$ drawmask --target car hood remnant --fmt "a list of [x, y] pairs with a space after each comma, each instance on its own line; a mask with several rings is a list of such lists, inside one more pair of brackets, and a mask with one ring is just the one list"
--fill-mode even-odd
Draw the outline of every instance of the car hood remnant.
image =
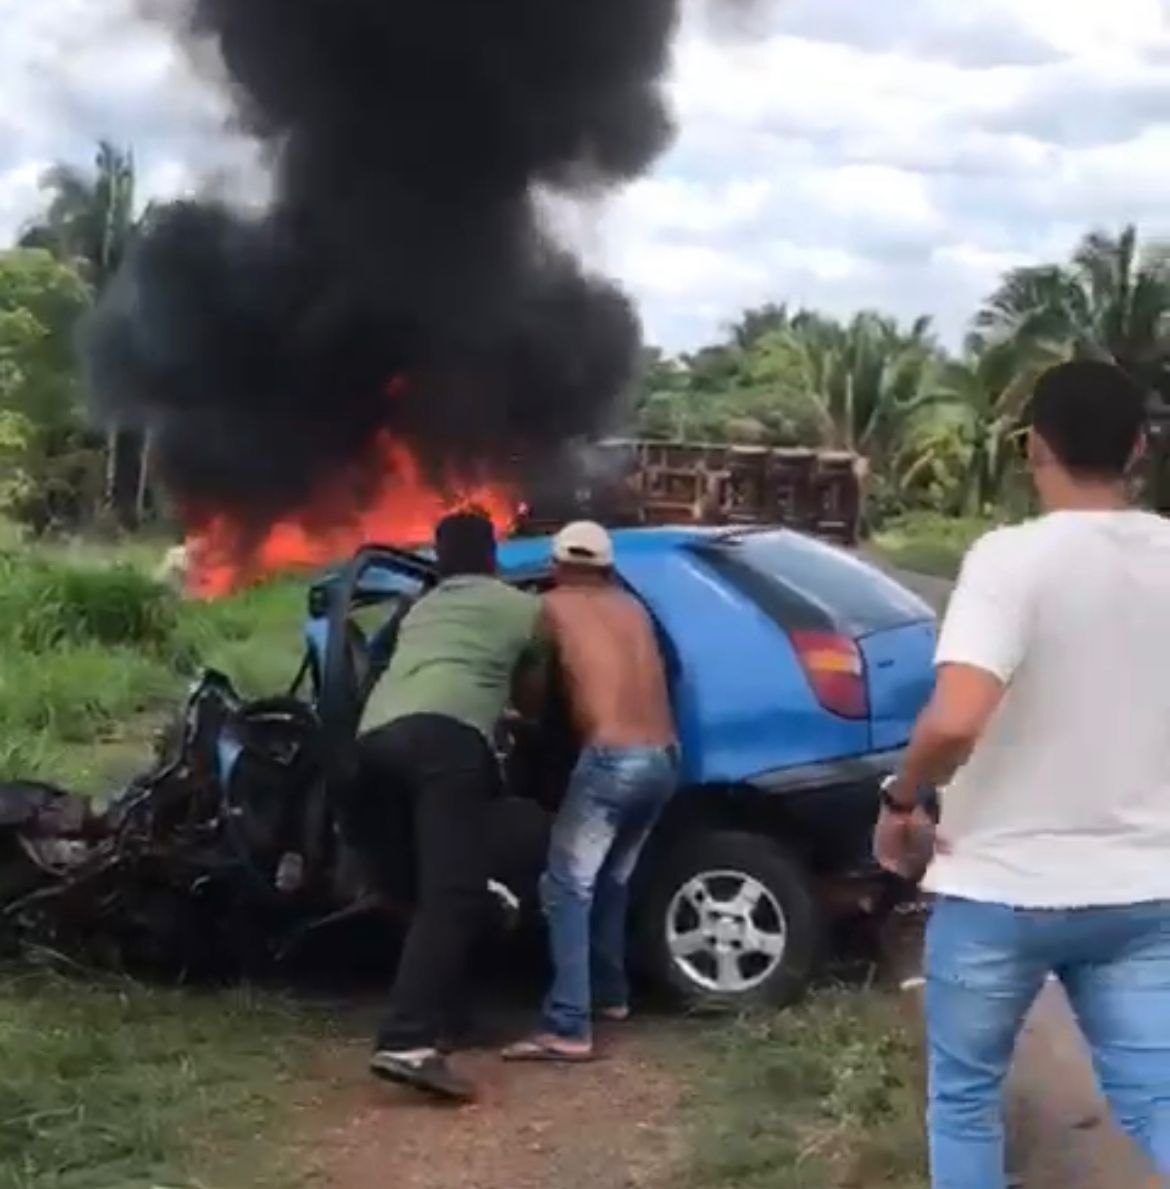
[[[178, 719], [159, 736], [157, 762], [99, 812], [83, 799], [36, 782], [0, 784], [0, 934], [6, 949], [32, 944], [99, 964], [167, 977], [258, 975], [344, 933], [344, 926], [368, 928], [376, 938], [397, 928], [409, 908], [411, 864], [407, 836], [389, 879], [375, 882], [347, 819], [345, 788], [328, 793], [322, 724], [315, 706], [292, 695], [246, 702], [223, 674], [208, 669], [194, 684]], [[486, 843], [493, 858], [493, 880], [484, 902], [510, 921], [529, 892], [520, 889], [516, 871], [537, 873], [547, 838], [544, 819], [518, 821], [514, 804], [503, 804]], [[326, 950], [322, 963], [356, 953], [393, 954], [392, 946], [376, 940], [355, 945], [349, 936], [338, 951]]]

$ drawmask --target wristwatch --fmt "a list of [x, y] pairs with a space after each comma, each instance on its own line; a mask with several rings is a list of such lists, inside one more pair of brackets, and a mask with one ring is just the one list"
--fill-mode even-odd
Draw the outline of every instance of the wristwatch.
[[917, 802], [909, 805], [894, 798], [890, 791], [897, 781], [897, 774], [889, 774], [880, 782], [879, 789], [881, 806], [888, 812], [898, 816], [908, 816], [914, 813], [917, 807]]

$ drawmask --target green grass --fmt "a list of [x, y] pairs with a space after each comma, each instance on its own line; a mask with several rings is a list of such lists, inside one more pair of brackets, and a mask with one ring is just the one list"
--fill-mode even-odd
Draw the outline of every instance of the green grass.
[[[245, 1186], [289, 1187], [296, 1181], [266, 1159], [277, 1147], [255, 1141], [269, 1134], [290, 1104], [298, 1065], [311, 1043], [311, 1023], [278, 1002], [244, 992], [206, 995], [151, 989], [126, 981], [96, 981], [0, 972], [0, 1189], [241, 1189]], [[156, 547], [34, 549], [0, 538], [0, 778], [44, 779], [103, 798], [149, 764], [151, 736], [174, 710], [186, 682], [204, 664], [222, 668], [252, 695], [285, 689], [299, 662], [304, 582], [277, 582], [215, 605], [187, 603], [148, 576], [160, 550]]]
[[108, 555], [76, 546], [73, 550], [0, 549], [0, 765], [0, 778], [42, 779], [100, 795], [110, 782], [123, 780], [149, 759], [149, 739], [161, 719], [172, 709], [187, 680], [204, 664], [225, 670], [249, 695], [277, 693], [286, 687], [299, 662], [299, 626], [304, 610], [304, 584], [295, 580], [277, 581], [212, 606], [185, 602], [130, 561], [126, 550]]
[[934, 514], [912, 514], [891, 522], [883, 527], [873, 538], [872, 544], [883, 557], [898, 568], [931, 576], [950, 579], [956, 577], [965, 553], [978, 538], [995, 527], [995, 522], [981, 518], [949, 518]]
[[37, 972], [0, 981], [0, 1189], [192, 1189], [295, 1184], [275, 1150], [265, 1151], [251, 1142], [277, 1125], [296, 1107], [298, 1078], [303, 1074], [317, 1023], [279, 1001], [242, 990], [211, 995], [148, 989], [128, 982], [88, 980], [83, 984]]
[[814, 997], [806, 1006], [781, 1014], [744, 1020], [716, 1036], [691, 1108], [693, 1114], [692, 1189], [926, 1189], [921, 1057], [915, 1022], [899, 999], [875, 992], [830, 991]]

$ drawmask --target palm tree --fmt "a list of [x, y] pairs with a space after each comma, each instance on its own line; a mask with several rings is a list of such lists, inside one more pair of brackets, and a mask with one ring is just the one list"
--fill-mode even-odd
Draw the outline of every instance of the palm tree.
[[1164, 247], [1140, 248], [1136, 228], [1130, 224], [1115, 236], [1097, 230], [1084, 238], [1067, 265], [1039, 265], [1011, 271], [976, 318], [977, 344], [1013, 341], [1021, 361], [1042, 353], [1111, 359], [1150, 389], [1168, 392], [1168, 364], [1170, 360], [1170, 255]]
[[815, 314], [799, 313], [793, 320], [793, 331], [803, 344], [807, 386], [820, 403], [834, 446], [869, 456], [872, 464], [878, 467], [888, 457], [907, 421], [936, 398], [931, 385], [940, 355], [932, 337], [929, 319], [921, 318], [904, 331], [893, 318], [865, 311], [845, 325]]
[[742, 350], [749, 350], [762, 338], [766, 335], [787, 329], [791, 322], [787, 306], [769, 302], [760, 307], [746, 310], [730, 328], [731, 341]]
[[[60, 163], [46, 173], [42, 185], [51, 196], [45, 216], [25, 229], [20, 245], [44, 248], [77, 266], [99, 296], [121, 265], [140, 225], [136, 218], [136, 169], [132, 153], [103, 140], [99, 145], [91, 174]], [[105, 502], [120, 523], [129, 527], [141, 518], [147, 495], [146, 473], [147, 449], [143, 434], [113, 427], [108, 435]]]
[[950, 415], [966, 447], [967, 461], [957, 511], [979, 515], [1000, 499], [1014, 459], [1013, 445], [1019, 436], [1025, 404], [1040, 372], [1060, 358], [1061, 352], [1057, 346], [1036, 344], [1026, 359], [1021, 359], [1016, 343], [1003, 339], [946, 366], [940, 375], [936, 395], [937, 401]]
[[52, 196], [43, 217], [26, 229], [21, 239], [21, 246], [46, 248], [60, 258], [72, 261], [99, 293], [116, 272], [135, 233], [135, 209], [136, 171], [132, 154], [104, 141], [99, 144], [92, 175], [64, 163], [47, 170], [41, 185]]

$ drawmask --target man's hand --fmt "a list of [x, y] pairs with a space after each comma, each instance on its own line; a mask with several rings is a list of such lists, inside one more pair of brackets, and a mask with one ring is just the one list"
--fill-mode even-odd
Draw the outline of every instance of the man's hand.
[[936, 827], [930, 816], [921, 806], [906, 814], [899, 814], [882, 807], [874, 832], [874, 855], [882, 869], [914, 883], [920, 882], [934, 854], [936, 845]]

